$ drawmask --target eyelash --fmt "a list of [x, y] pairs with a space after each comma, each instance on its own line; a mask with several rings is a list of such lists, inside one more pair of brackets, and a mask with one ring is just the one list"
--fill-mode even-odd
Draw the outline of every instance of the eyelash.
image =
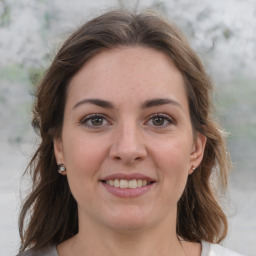
[[158, 126], [153, 124], [151, 125], [157, 129], [160, 129], [165, 128], [173, 124], [175, 124], [175, 120], [168, 115], [166, 114], [160, 113], [155, 114], [151, 115], [149, 119], [146, 123], [150, 123], [148, 122], [151, 121], [155, 118], [161, 118], [165, 121], [163, 122], [167, 121], [168, 122], [167, 124]]
[[[89, 128], [92, 128], [97, 129], [101, 128], [106, 125], [109, 125], [110, 123], [104, 115], [100, 114], [92, 114], [90, 115], [89, 115], [83, 118], [80, 122], [80, 124], [85, 126]], [[102, 120], [104, 121], [108, 123], [103, 125], [97, 126], [92, 124], [88, 124], [88, 122], [94, 120], [92, 119], [97, 119], [95, 118], [104, 119]]]
[[[99, 129], [107, 125], [109, 125], [111, 124], [107, 119], [105, 115], [101, 114], [92, 114], [83, 118], [79, 123], [89, 128], [98, 129]], [[147, 124], [155, 118], [162, 118], [164, 122], [166, 121], [169, 123], [162, 125], [157, 126], [159, 125], [150, 124], [150, 126], [152, 126], [157, 129], [160, 129], [165, 128], [173, 124], [175, 124], [175, 120], [168, 115], [166, 114], [161, 113], [157, 113], [150, 116], [148, 120], [145, 124]], [[108, 122], [104, 124], [97, 126], [98, 125], [88, 124], [89, 120], [90, 121], [97, 118], [104, 120], [102, 121], [104, 122]]]

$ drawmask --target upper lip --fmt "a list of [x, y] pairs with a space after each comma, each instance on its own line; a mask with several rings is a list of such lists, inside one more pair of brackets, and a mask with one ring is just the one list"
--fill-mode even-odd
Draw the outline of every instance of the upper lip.
[[140, 180], [138, 179], [150, 181], [155, 181], [155, 179], [150, 178], [150, 177], [140, 173], [124, 174], [126, 173], [116, 173], [114, 174], [113, 174], [106, 176], [99, 180], [113, 180], [117, 179], [121, 180], [122, 179], [127, 180], [131, 180], [135, 179]]

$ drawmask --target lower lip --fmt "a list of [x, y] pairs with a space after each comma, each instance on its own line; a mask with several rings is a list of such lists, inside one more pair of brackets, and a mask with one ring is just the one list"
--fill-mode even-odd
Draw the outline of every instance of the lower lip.
[[129, 198], [138, 197], [148, 192], [152, 187], [155, 183], [150, 184], [146, 186], [141, 187], [132, 189], [130, 188], [120, 188], [114, 187], [102, 182], [102, 184], [107, 190], [109, 192], [114, 195], [118, 197], [127, 198]]

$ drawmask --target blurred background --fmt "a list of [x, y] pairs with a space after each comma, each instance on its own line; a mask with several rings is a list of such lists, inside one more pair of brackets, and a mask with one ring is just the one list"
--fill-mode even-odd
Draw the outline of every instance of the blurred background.
[[19, 245], [19, 241], [17, 221], [20, 204], [20, 197], [24, 195], [29, 181], [28, 177], [23, 178], [21, 183], [21, 176], [37, 143], [37, 139], [30, 125], [34, 89], [61, 44], [71, 31], [87, 20], [111, 8], [119, 7], [132, 9], [137, 8], [153, 8], [162, 13], [181, 28], [202, 60], [215, 85], [215, 93], [214, 98], [218, 115], [223, 128], [229, 133], [228, 143], [234, 166], [233, 171], [230, 176], [229, 197], [222, 203], [229, 218], [230, 227], [228, 236], [223, 245], [250, 256], [256, 256], [256, 0], [168, 0], [164, 1], [156, 0], [122, 0], [97, 0], [93, 1], [79, 0], [66, 1], [56, 0], [0, 0], [0, 249], [0, 255], [7, 256], [16, 255]]

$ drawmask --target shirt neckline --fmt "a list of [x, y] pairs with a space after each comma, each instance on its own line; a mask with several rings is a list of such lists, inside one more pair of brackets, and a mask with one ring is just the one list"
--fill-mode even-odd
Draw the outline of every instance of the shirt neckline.
[[[209, 255], [210, 247], [210, 243], [205, 241], [201, 241], [201, 256], [207, 256]], [[53, 251], [54, 255], [52, 256], [58, 256], [57, 247], [57, 246], [56, 244], [53, 248]]]

